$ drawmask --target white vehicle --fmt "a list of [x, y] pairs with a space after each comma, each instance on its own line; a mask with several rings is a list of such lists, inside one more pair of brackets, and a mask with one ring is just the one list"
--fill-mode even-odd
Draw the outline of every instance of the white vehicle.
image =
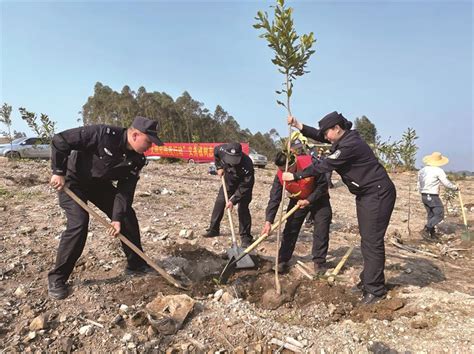
[[256, 166], [260, 168], [265, 168], [268, 162], [267, 157], [258, 153], [254, 149], [250, 148], [249, 156], [252, 161], [254, 166]]
[[13, 140], [11, 144], [10, 143], [2, 144], [0, 146], [0, 156], [11, 158], [38, 158], [49, 159], [51, 155], [51, 150], [49, 142], [44, 142], [41, 138], [37, 137], [25, 137]]

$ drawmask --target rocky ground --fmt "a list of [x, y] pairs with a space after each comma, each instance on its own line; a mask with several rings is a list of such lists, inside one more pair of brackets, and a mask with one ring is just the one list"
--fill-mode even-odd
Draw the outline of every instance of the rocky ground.
[[[219, 183], [217, 178], [207, 174], [207, 165], [164, 164], [152, 162], [143, 170], [134, 203], [140, 223], [144, 249], [160, 266], [190, 286], [187, 290], [178, 289], [157, 275], [133, 277], [123, 275], [124, 261], [119, 242], [106, 236], [103, 226], [92, 220], [87, 244], [71, 278], [74, 294], [61, 302], [47, 297], [47, 273], [53, 264], [60, 235], [66, 221], [55, 194], [48, 186], [50, 174], [47, 161], [24, 161], [14, 162], [2, 160], [0, 164], [0, 350], [7, 352], [22, 351], [145, 351], [154, 350], [212, 352], [221, 351], [266, 352], [271, 350], [305, 352], [401, 352], [405, 351], [428, 352], [437, 351], [473, 352], [474, 331], [473, 243], [461, 240], [464, 228], [458, 202], [447, 207], [447, 218], [440, 228], [444, 233], [440, 243], [424, 243], [419, 236], [426, 214], [415, 190], [415, 175], [393, 174], [399, 195], [386, 239], [386, 276], [390, 295], [378, 305], [360, 306], [357, 295], [348, 291], [356, 282], [362, 266], [354, 198], [335, 176], [336, 188], [330, 191], [334, 215], [331, 233], [329, 260], [335, 267], [350, 245], [356, 247], [334, 284], [305, 277], [295, 264], [298, 260], [311, 266], [310, 252], [312, 239], [309, 228], [302, 229], [290, 273], [280, 277], [283, 293], [281, 306], [272, 306], [266, 296], [274, 286], [274, 274], [270, 271], [277, 240], [273, 235], [258, 247], [255, 256], [258, 268], [236, 272], [226, 285], [218, 285], [215, 281], [226, 262], [225, 251], [230, 245], [230, 232], [224, 219], [221, 238], [205, 239], [199, 235], [207, 227]], [[251, 205], [254, 235], [260, 234], [274, 168], [256, 170], [256, 184]], [[456, 182], [461, 186], [469, 224], [474, 221], [474, 186], [471, 179]]]

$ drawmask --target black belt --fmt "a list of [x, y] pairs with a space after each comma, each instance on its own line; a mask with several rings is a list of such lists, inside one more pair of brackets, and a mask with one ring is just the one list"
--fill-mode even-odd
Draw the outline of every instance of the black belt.
[[438, 194], [423, 193], [420, 193], [424, 196], [438, 196]]

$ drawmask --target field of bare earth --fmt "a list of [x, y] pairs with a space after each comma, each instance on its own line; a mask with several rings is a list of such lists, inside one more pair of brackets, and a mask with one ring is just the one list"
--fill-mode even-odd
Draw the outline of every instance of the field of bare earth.
[[[140, 222], [143, 247], [148, 256], [178, 279], [186, 280], [190, 285], [187, 290], [178, 289], [158, 275], [135, 277], [123, 275], [125, 262], [119, 242], [105, 235], [103, 226], [91, 219], [87, 244], [71, 278], [73, 294], [63, 301], [51, 300], [47, 294], [47, 273], [53, 264], [60, 235], [67, 223], [62, 209], [58, 206], [56, 193], [48, 186], [50, 171], [48, 161], [2, 161], [0, 165], [0, 352], [39, 351], [52, 352], [95, 351], [102, 352], [121, 351], [216, 352], [261, 353], [273, 351], [296, 352], [474, 352], [474, 326], [473, 243], [460, 238], [465, 231], [458, 200], [446, 206], [446, 219], [439, 227], [443, 234], [440, 243], [423, 242], [419, 233], [425, 222], [425, 211], [415, 187], [415, 174], [402, 173], [391, 175], [397, 189], [398, 198], [386, 238], [386, 278], [389, 291], [388, 298], [373, 306], [360, 306], [358, 296], [348, 291], [357, 281], [362, 264], [354, 198], [334, 173], [335, 188], [330, 190], [333, 213], [328, 261], [335, 267], [350, 245], [355, 245], [355, 249], [332, 287], [326, 280], [307, 278], [296, 266], [297, 260], [311, 266], [311, 229], [302, 228], [290, 272], [280, 278], [285, 299], [278, 307], [266, 302], [264, 294], [274, 286], [274, 275], [271, 269], [276, 246], [276, 237], [272, 236], [258, 247], [255, 254], [256, 268], [235, 272], [225, 286], [215, 282], [227, 261], [225, 252], [230, 246], [230, 230], [224, 217], [220, 237], [208, 239], [200, 236], [208, 224], [219, 185], [219, 178], [207, 174], [208, 165], [164, 164], [153, 161], [143, 169], [135, 197], [134, 206]], [[251, 209], [254, 236], [258, 235], [263, 227], [265, 210], [275, 168], [256, 169], [256, 182]], [[468, 223], [474, 223], [474, 184], [472, 178], [457, 181], [462, 190]]]

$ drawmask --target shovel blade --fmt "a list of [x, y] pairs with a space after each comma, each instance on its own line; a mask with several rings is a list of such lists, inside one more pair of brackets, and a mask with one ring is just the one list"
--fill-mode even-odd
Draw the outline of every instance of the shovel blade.
[[[245, 254], [242, 258], [238, 260], [236, 264], [236, 268], [239, 269], [254, 268], [255, 264], [249, 254]], [[244, 249], [235, 245], [234, 244], [231, 248], [227, 250], [227, 254], [230, 260], [233, 259], [237, 259], [244, 253]]]
[[234, 272], [236, 268], [236, 258], [232, 257], [228, 262], [221, 273], [219, 279], [219, 283], [222, 284], [226, 284], [229, 278]]
[[462, 232], [461, 236], [461, 240], [470, 241], [474, 241], [474, 234], [472, 234], [469, 230], [465, 230], [467, 231]]

